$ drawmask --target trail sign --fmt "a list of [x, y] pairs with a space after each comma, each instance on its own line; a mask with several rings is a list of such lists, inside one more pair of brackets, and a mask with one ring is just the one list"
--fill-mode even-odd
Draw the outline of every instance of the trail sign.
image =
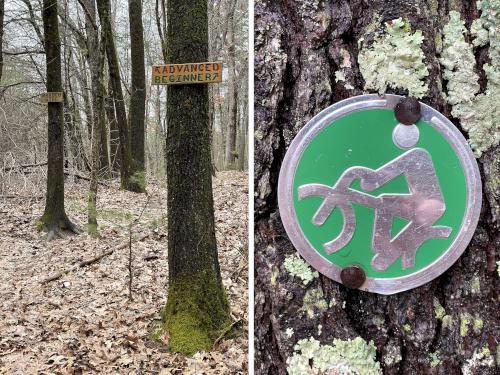
[[217, 62], [190, 63], [180, 64], [156, 65], [152, 67], [152, 85], [173, 85], [217, 83], [222, 82], [222, 78], [223, 62]]
[[53, 102], [63, 102], [64, 95], [63, 92], [47, 92], [41, 94], [40, 99], [41, 103], [45, 103], [45, 104]]
[[388, 94], [383, 97], [375, 95], [362, 95], [342, 101], [326, 109], [310, 120], [294, 139], [285, 156], [279, 176], [278, 199], [281, 217], [288, 236], [302, 257], [319, 272], [349, 287], [384, 294], [392, 294], [419, 286], [437, 277], [452, 265], [464, 251], [472, 237], [479, 218], [482, 196], [479, 170], [471, 149], [458, 129], [441, 113], [422, 103], [416, 104], [420, 114], [414, 123], [403, 124], [398, 119], [398, 105], [403, 97]]

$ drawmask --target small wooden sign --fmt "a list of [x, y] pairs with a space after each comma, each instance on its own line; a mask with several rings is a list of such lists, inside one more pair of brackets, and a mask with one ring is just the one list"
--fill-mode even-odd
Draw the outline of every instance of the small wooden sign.
[[42, 93], [40, 97], [40, 101], [45, 104], [53, 102], [63, 102], [64, 95], [63, 92], [45, 92], [47, 93]]
[[182, 64], [178, 64], [156, 65], [152, 67], [152, 84], [157, 85], [195, 84], [217, 83], [222, 82], [222, 78], [223, 62], [217, 62], [190, 63]]

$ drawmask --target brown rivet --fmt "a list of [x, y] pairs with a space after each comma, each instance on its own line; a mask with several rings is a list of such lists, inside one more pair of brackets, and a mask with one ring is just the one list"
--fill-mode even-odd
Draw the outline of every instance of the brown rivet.
[[409, 125], [415, 124], [421, 117], [421, 112], [420, 105], [419, 101], [415, 98], [411, 97], [407, 97], [402, 99], [396, 106], [394, 110], [396, 119], [402, 124]]
[[356, 266], [350, 266], [341, 270], [340, 277], [343, 285], [349, 288], [353, 289], [357, 289], [362, 286], [366, 279], [365, 273], [360, 267]]

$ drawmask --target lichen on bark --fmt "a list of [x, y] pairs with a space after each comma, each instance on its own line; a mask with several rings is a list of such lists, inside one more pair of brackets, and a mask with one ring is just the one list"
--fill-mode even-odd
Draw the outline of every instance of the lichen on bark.
[[411, 28], [408, 23], [399, 18], [385, 23], [386, 34], [378, 36], [370, 47], [363, 47], [363, 40], [360, 39], [361, 50], [358, 57], [359, 67], [365, 81], [365, 89], [376, 91], [380, 94], [384, 94], [388, 87], [395, 88], [402, 88], [408, 90], [408, 94], [420, 98], [428, 92], [428, 85], [423, 81], [428, 75], [428, 70], [424, 61], [425, 57], [421, 47], [424, 38], [420, 29], [411, 34]]
[[[496, 16], [500, 8], [498, 1], [478, 1], [478, 8], [482, 10], [481, 17], [472, 23], [472, 33], [475, 37], [472, 44], [466, 42], [464, 36], [467, 32], [459, 13], [455, 11], [450, 11], [450, 18], [443, 30], [443, 49], [440, 61], [444, 68], [443, 78], [447, 80], [447, 94], [444, 99], [452, 106], [451, 114], [460, 120], [462, 126], [469, 134], [469, 142], [478, 158], [486, 151], [500, 143], [500, 127], [497, 120], [500, 115], [500, 107], [497, 100], [500, 95], [500, 81], [499, 64], [500, 54], [499, 41], [496, 32], [500, 26], [500, 22]], [[479, 91], [478, 75], [475, 70], [476, 61], [473, 52], [473, 46], [485, 46], [489, 42], [490, 63], [483, 66], [487, 81], [486, 91], [477, 95]]]
[[287, 361], [287, 368], [289, 375], [326, 374], [336, 374], [353, 375], [357, 374], [370, 375], [376, 375], [383, 374], [380, 365], [375, 359], [376, 351], [373, 341], [367, 344], [363, 339], [359, 337], [352, 340], [345, 340], [335, 339], [331, 345], [321, 345], [319, 341], [311, 337], [308, 339], [302, 339], [294, 346], [295, 352]]
[[[460, 120], [451, 116], [452, 106], [445, 101], [442, 94], [447, 82], [443, 77], [444, 70], [439, 61], [443, 40], [442, 29], [448, 21], [450, 9], [459, 11], [467, 29], [484, 11], [473, 2], [462, 0], [438, 0], [392, 1], [374, 0], [362, 4], [355, 0], [309, 2], [309, 7], [298, 1], [278, 2], [271, 0], [255, 0], [256, 49], [255, 56], [255, 184], [256, 188], [255, 205], [255, 278], [255, 329], [256, 374], [285, 375], [289, 366], [286, 362], [299, 353], [293, 349], [298, 340], [313, 338], [323, 345], [331, 346], [334, 339], [346, 340], [361, 337], [367, 342], [373, 340], [379, 364], [385, 374], [458, 374], [466, 370], [473, 374], [494, 375], [496, 368], [488, 364], [492, 356], [477, 358], [486, 345], [495, 356], [498, 351], [499, 330], [495, 287], [498, 280], [497, 262], [500, 245], [500, 150], [498, 145], [484, 152], [479, 162], [484, 189], [482, 217], [470, 246], [451, 268], [428, 284], [393, 296], [384, 296], [348, 289], [320, 274], [306, 285], [284, 267], [284, 261], [297, 253], [282, 225], [277, 203], [277, 183], [282, 160], [290, 143], [311, 117], [337, 101], [377, 89], [366, 89], [358, 55], [387, 35], [383, 24], [399, 18], [405, 21], [401, 35], [412, 35], [412, 31], [421, 30], [423, 39], [415, 55], [421, 56], [429, 74], [415, 83], [429, 86], [420, 100], [438, 110], [460, 127]], [[485, 91], [487, 83], [481, 67], [490, 62], [489, 43], [473, 49], [481, 93]], [[304, 301], [315, 295], [320, 289], [329, 306], [325, 311], [314, 310], [313, 318], [305, 318]], [[460, 316], [470, 313], [467, 336], [460, 336]], [[405, 95], [409, 93], [407, 88], [386, 85], [384, 92]], [[303, 361], [305, 374], [313, 370], [314, 359]], [[394, 50], [388, 49], [385, 61], [394, 61]], [[480, 279], [480, 289], [475, 288], [475, 277]], [[430, 353], [435, 353], [439, 360], [433, 362]], [[434, 309], [434, 298], [442, 309]], [[465, 34], [465, 41], [470, 44], [469, 36]]]

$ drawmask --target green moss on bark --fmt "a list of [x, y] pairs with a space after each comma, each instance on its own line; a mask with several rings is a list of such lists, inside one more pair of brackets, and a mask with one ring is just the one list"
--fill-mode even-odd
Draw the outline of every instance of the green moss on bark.
[[184, 276], [177, 279], [169, 286], [169, 293], [166, 306], [162, 313], [163, 328], [169, 333], [169, 347], [171, 351], [181, 353], [185, 355], [191, 355], [199, 351], [203, 351], [212, 349], [214, 342], [231, 324], [227, 299], [223, 288], [215, 272], [208, 270], [202, 270], [196, 277]]

